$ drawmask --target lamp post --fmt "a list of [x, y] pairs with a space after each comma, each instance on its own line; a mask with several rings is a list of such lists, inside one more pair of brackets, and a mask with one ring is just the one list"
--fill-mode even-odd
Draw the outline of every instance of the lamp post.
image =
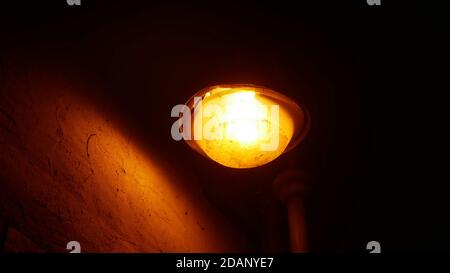
[[[230, 168], [252, 168], [264, 165], [274, 160], [282, 154], [291, 150], [303, 140], [310, 128], [310, 118], [306, 109], [282, 94], [264, 87], [246, 84], [231, 84], [214, 86], [202, 89], [186, 102], [190, 112], [189, 124], [183, 124], [183, 130], [187, 129], [195, 134], [193, 138], [185, 139], [189, 146], [204, 156]], [[289, 169], [277, 176], [274, 182], [274, 190], [282, 202], [287, 205], [289, 226], [291, 252], [306, 252], [308, 249], [306, 237], [306, 230], [302, 197], [306, 191], [307, 176], [298, 170]]]
[[291, 252], [297, 252], [302, 253], [308, 251], [307, 232], [305, 220], [305, 212], [303, 202], [303, 198], [307, 190], [309, 183], [309, 178], [304, 172], [293, 169], [288, 169], [277, 176], [273, 184], [274, 190], [282, 202], [286, 205], [287, 209], [290, 244], [290, 248]]

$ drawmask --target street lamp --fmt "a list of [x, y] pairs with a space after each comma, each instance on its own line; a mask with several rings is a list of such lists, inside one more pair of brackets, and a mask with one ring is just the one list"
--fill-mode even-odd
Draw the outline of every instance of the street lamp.
[[[291, 150], [301, 142], [309, 131], [310, 123], [309, 115], [306, 109], [284, 95], [268, 88], [249, 84], [228, 84], [204, 88], [191, 97], [186, 104], [190, 111], [190, 131], [193, 132], [194, 137], [185, 140], [189, 146], [204, 156], [224, 166], [241, 169], [258, 167], [273, 161], [282, 154]], [[305, 178], [297, 171], [286, 171], [278, 176], [274, 183], [274, 188], [281, 200], [287, 204], [291, 243], [291, 250], [295, 252], [303, 252], [307, 250], [306, 237], [301, 197], [304, 192]]]

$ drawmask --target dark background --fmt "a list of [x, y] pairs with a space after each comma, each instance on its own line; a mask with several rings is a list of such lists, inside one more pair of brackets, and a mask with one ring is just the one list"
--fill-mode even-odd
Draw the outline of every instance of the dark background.
[[[198, 177], [209, 200], [247, 235], [256, 250], [287, 251], [287, 239], [274, 223], [279, 223], [286, 230], [286, 221], [283, 208], [272, 194], [271, 183], [278, 172], [285, 169], [290, 156], [297, 168], [307, 171], [313, 178], [310, 192], [305, 201], [311, 251], [326, 252], [364, 252], [368, 240], [380, 241], [383, 252], [437, 249], [439, 241], [421, 227], [429, 225], [409, 203], [411, 199], [402, 184], [400, 157], [400, 99], [402, 90], [397, 75], [400, 69], [395, 49], [398, 35], [392, 10], [386, 0], [379, 6], [370, 6], [364, 1], [325, 1], [290, 3], [228, 2], [151, 4], [146, 1], [83, 1], [81, 6], [68, 6], [65, 1], [33, 1], [2, 5], [0, 13], [1, 31], [0, 58], [21, 52], [24, 61], [39, 60], [74, 72], [76, 79], [98, 86], [98, 92], [83, 95], [109, 106], [126, 127], [159, 152], [168, 161], [181, 162]], [[224, 83], [249, 83], [266, 86], [289, 96], [306, 106], [312, 116], [312, 128], [307, 138], [296, 150], [265, 166], [249, 170], [236, 170], [225, 168], [198, 155], [182, 143], [173, 141], [170, 136], [170, 127], [174, 120], [169, 113], [173, 106], [186, 101], [194, 93], [204, 87]], [[427, 213], [427, 219], [434, 219], [432, 213]]]

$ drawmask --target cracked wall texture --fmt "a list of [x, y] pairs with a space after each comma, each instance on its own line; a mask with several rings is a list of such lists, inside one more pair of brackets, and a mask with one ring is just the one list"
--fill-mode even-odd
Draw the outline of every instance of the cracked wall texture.
[[204, 199], [194, 178], [177, 171], [177, 167], [161, 159], [149, 149], [141, 148], [136, 138], [118, 125], [109, 111], [81, 96], [77, 89], [88, 92], [91, 87], [78, 83], [62, 72], [44, 68], [39, 65], [17, 65], [13, 62], [7, 65], [2, 64], [0, 89], [0, 215], [16, 232], [20, 232], [45, 252], [68, 252], [65, 248], [68, 241], [79, 241], [83, 252], [218, 252], [247, 250], [247, 243], [233, 226]]

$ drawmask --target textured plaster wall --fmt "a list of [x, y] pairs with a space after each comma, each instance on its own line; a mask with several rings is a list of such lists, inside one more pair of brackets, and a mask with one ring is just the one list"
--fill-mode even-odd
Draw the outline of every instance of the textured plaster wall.
[[[3, 64], [0, 79], [0, 217], [10, 226], [14, 236], [21, 234], [43, 251], [65, 251], [67, 242], [75, 240], [81, 243], [82, 252], [217, 252], [246, 250], [246, 242], [221, 214], [216, 211], [203, 197], [194, 178], [177, 172], [177, 168], [146, 149], [141, 148], [135, 138], [117, 125], [112, 115], [98, 104], [93, 103], [79, 95], [78, 89], [89, 92], [90, 87], [75, 83], [58, 73], [36, 66], [15, 67]], [[21, 250], [12, 245], [12, 249]]]

